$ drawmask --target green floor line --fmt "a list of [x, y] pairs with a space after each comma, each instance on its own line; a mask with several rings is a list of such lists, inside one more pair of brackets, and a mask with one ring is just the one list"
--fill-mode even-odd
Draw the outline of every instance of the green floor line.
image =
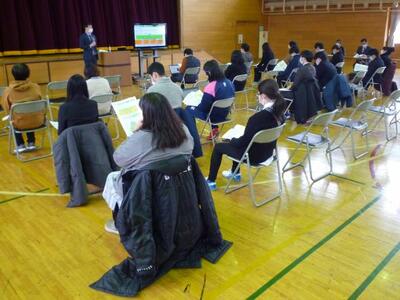
[[400, 250], [400, 241], [389, 253], [378, 265], [372, 272], [362, 283], [353, 293], [348, 299], [353, 300], [357, 299], [375, 278], [382, 270]]
[[309, 256], [321, 247], [341, 231], [349, 225], [366, 211], [380, 199], [380, 195], [371, 201], [353, 215], [329, 234], [326, 236], [311, 248], [303, 254], [282, 270], [252, 294], [246, 299], [255, 299], [264, 293], [268, 289], [276, 283], [281, 279], [293, 269], [302, 262]]
[[[24, 197], [26, 196], [18, 196], [4, 200], [0, 202], [0, 205], [3, 204], [7, 203], [11, 201], [19, 199]], [[49, 190], [49, 188], [44, 188], [46, 189], [42, 189], [35, 192], [33, 193], [39, 193]]]

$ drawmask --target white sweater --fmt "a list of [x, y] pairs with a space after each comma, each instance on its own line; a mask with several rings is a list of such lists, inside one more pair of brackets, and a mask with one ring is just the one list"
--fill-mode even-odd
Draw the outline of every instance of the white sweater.
[[89, 98], [93, 98], [91, 97], [96, 96], [107, 94], [111, 94], [112, 92], [111, 88], [108, 81], [104, 78], [100, 77], [92, 77], [86, 81], [87, 83], [88, 90], [89, 94]]

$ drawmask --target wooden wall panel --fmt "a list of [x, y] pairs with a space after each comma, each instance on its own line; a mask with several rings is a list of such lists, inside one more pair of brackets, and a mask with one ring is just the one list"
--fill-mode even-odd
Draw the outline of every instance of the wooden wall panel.
[[5, 67], [4, 65], [0, 65], [0, 86], [7, 86], [7, 81], [5, 71]]
[[372, 13], [347, 13], [315, 14], [308, 14], [272, 16], [268, 16], [268, 25], [266, 30], [269, 31], [269, 41], [277, 57], [284, 57], [288, 50], [287, 45], [289, 40], [297, 40], [301, 50], [308, 49], [313, 50], [313, 46], [316, 41], [320, 41], [324, 43], [326, 49], [330, 51], [331, 47], [338, 38], [342, 39], [346, 52], [346, 56], [353, 56], [361, 38], [367, 38], [370, 46], [378, 48], [382, 47], [384, 43], [385, 28], [386, 20], [386, 12], [376, 12]]
[[[28, 66], [30, 70], [30, 77], [29, 79], [33, 82], [40, 84], [43, 84], [49, 82], [49, 80], [48, 67], [47, 62], [38, 62], [36, 63], [27, 63]], [[12, 70], [13, 64], [7, 64], [6, 67], [7, 77], [9, 82], [14, 80], [11, 70]]]
[[[195, 49], [203, 49], [218, 59], [224, 62], [229, 61], [232, 50], [237, 46], [236, 25], [237, 21], [255, 21], [262, 25], [266, 19], [261, 13], [261, 1], [257, 0], [215, 0], [211, 1], [191, 0], [181, 0], [182, 32], [181, 36], [183, 48], [187, 47]], [[256, 48], [252, 52], [257, 53]]]
[[74, 61], [59, 61], [49, 62], [50, 71], [51, 75], [51, 80], [54, 81], [59, 81], [68, 80], [71, 76], [75, 74], [79, 74], [83, 75], [84, 69], [84, 64], [83, 60], [78, 60]]

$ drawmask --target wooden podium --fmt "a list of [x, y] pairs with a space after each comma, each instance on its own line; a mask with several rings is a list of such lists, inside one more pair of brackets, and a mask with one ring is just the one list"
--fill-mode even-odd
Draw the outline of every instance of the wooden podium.
[[131, 86], [132, 84], [131, 66], [130, 55], [130, 51], [115, 51], [111, 52], [99, 52], [98, 68], [101, 76], [117, 75], [121, 75], [121, 86]]

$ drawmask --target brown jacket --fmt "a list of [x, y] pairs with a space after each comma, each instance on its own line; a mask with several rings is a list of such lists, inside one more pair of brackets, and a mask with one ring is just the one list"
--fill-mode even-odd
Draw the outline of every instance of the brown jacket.
[[[41, 100], [41, 94], [40, 89], [38, 85], [27, 80], [24, 81], [15, 81], [10, 84], [8, 88], [4, 91], [2, 101], [2, 107], [8, 114], [11, 108], [13, 103]], [[13, 117], [14, 122], [13, 124], [15, 128], [22, 129], [30, 129], [35, 128], [40, 126], [44, 123], [45, 113], [47, 112], [40, 112], [36, 113], [30, 113], [14, 114]]]

